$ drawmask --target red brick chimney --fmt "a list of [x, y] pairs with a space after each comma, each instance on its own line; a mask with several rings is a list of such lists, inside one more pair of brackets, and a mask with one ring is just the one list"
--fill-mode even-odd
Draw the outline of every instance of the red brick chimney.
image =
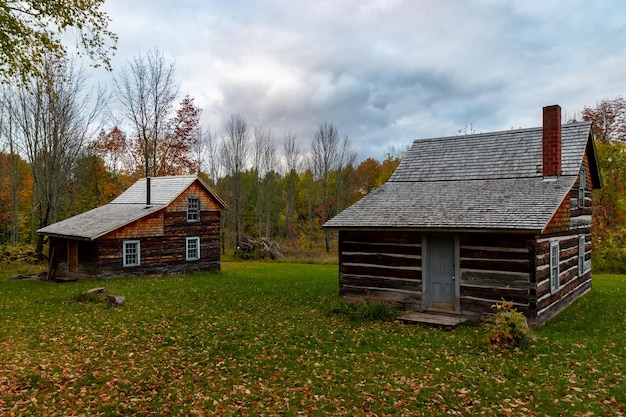
[[559, 105], [543, 106], [543, 146], [542, 150], [543, 158], [543, 176], [557, 176], [561, 174], [562, 162], [562, 146], [561, 123], [561, 109]]

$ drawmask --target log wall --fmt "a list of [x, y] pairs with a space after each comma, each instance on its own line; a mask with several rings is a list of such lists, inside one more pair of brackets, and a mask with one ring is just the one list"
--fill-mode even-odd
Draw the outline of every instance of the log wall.
[[533, 236], [520, 234], [460, 234], [460, 291], [461, 313], [468, 315], [480, 315], [493, 312], [491, 306], [504, 300], [512, 301], [517, 309], [525, 314], [530, 315], [534, 306], [532, 298], [534, 294], [532, 283], [534, 279]]
[[422, 295], [422, 284], [421, 277], [422, 265], [421, 246], [422, 236], [420, 232], [406, 231], [343, 231], [339, 232], [339, 294], [346, 299], [354, 301], [362, 298], [374, 301], [386, 302], [417, 310], [421, 309]]
[[[214, 270], [220, 268], [220, 238], [219, 234], [220, 220], [220, 211], [201, 211], [201, 222], [186, 222], [186, 212], [164, 211], [164, 232], [163, 236], [133, 237], [140, 242], [140, 265], [124, 267], [122, 256], [124, 238], [114, 238], [102, 239], [98, 241], [98, 277], [157, 274], [162, 275], [186, 273], [196, 271]], [[200, 260], [186, 261], [186, 237], [200, 237]]]
[[[195, 271], [220, 270], [220, 205], [197, 182], [193, 184], [164, 209], [135, 221], [108, 234], [97, 241], [97, 261], [95, 276], [100, 277], [110, 277], [153, 274], [163, 275], [187, 273]], [[123, 267], [123, 244], [124, 240], [138, 240], [140, 244], [140, 265]], [[200, 260], [186, 260], [186, 241], [187, 237], [200, 237]], [[200, 204], [200, 221], [187, 221], [187, 197], [198, 197]]]
[[[591, 288], [591, 260], [592, 256], [591, 237], [592, 189], [598, 184], [592, 184], [593, 180], [587, 154], [582, 161], [587, 173], [584, 206], [578, 205], [578, 179], [542, 234], [486, 233], [459, 233], [460, 312], [471, 317], [493, 312], [491, 306], [504, 300], [513, 302], [514, 307], [525, 314], [533, 325], [544, 323]], [[365, 231], [339, 230], [339, 294], [349, 300], [367, 299], [398, 304], [416, 311], [422, 310], [422, 232], [406, 230], [402, 231]], [[558, 289], [550, 291], [550, 241], [559, 241], [559, 272], [560, 284]], [[585, 239], [582, 270], [579, 266], [579, 239], [582, 235]]]
[[[565, 234], [538, 237], [536, 245], [537, 281], [536, 288], [537, 297], [536, 320], [537, 324], [544, 323], [558, 313], [577, 298], [591, 289], [592, 283], [591, 260], [591, 246], [590, 223], [585, 229], [582, 225]], [[559, 241], [559, 288], [551, 292], [550, 279], [550, 241]], [[579, 236], [584, 236], [585, 240], [584, 249], [584, 261], [582, 270], [579, 269]]]

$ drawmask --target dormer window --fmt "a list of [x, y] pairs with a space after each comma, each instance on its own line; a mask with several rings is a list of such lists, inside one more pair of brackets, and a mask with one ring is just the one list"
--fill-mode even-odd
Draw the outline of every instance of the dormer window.
[[187, 212], [187, 221], [191, 222], [194, 221], [199, 221], [200, 208], [199, 205], [199, 198], [197, 197], [189, 197], [188, 199]]
[[578, 196], [578, 205], [581, 209], [585, 207], [585, 201], [586, 179], [586, 169], [581, 167], [579, 179]]

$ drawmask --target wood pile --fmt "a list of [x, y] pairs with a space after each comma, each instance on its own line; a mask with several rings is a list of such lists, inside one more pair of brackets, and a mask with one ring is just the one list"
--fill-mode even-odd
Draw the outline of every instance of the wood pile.
[[277, 242], [271, 241], [265, 238], [256, 239], [249, 236], [242, 236], [237, 245], [234, 256], [241, 259], [277, 259], [283, 256], [280, 250], [280, 248]]

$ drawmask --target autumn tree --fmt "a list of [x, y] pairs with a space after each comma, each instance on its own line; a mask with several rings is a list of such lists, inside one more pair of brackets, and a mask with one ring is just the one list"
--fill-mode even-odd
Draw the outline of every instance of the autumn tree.
[[46, 79], [50, 74], [47, 67], [49, 59], [60, 61], [66, 56], [67, 48], [62, 41], [63, 35], [69, 31], [78, 32], [80, 51], [93, 60], [95, 67], [103, 63], [110, 70], [110, 57], [117, 41], [117, 36], [108, 29], [110, 17], [100, 9], [105, 0], [77, 0], [49, 1], [31, 0], [19, 1], [1, 0], [0, 5], [0, 19], [2, 30], [0, 38], [0, 79], [4, 82], [17, 81], [23, 85], [29, 85], [32, 79]]
[[593, 122], [592, 128], [592, 132], [596, 140], [602, 143], [613, 142], [622, 142], [626, 141], [626, 102], [622, 96], [618, 96], [612, 99], [606, 99], [601, 101], [594, 107], [585, 106], [581, 113], [582, 119]]
[[186, 95], [181, 102], [162, 139], [158, 141], [156, 153], [157, 157], [155, 171], [157, 175], [179, 175], [187, 173], [198, 173], [201, 160], [197, 152], [197, 147], [199, 143], [201, 134], [200, 117], [202, 110], [194, 104], [194, 100], [191, 96]]
[[0, 152], [0, 245], [8, 244], [14, 246], [21, 242], [26, 242], [28, 238], [28, 232], [27, 221], [31, 210], [32, 192], [32, 179], [29, 164], [16, 153], [12, 152]]
[[157, 49], [153, 49], [145, 55], [136, 56], [115, 80], [116, 91], [123, 115], [130, 125], [131, 132], [128, 136], [135, 141], [135, 147], [139, 156], [137, 163], [142, 169], [146, 177], [158, 175], [159, 169], [158, 151], [163, 149], [160, 143], [165, 137], [168, 132], [171, 114], [179, 89], [174, 77], [174, 64], [167, 61], [162, 53]]
[[108, 203], [118, 196], [132, 184], [133, 178], [121, 172], [117, 172], [108, 168], [104, 160], [98, 155], [93, 145], [89, 145], [84, 148], [73, 167], [71, 191], [74, 196], [72, 204], [68, 214], [73, 215], [85, 212], [91, 209]]
[[121, 173], [131, 173], [134, 169], [133, 157], [131, 156], [125, 133], [116, 126], [107, 132], [102, 130], [92, 144], [94, 152], [102, 159], [108, 169], [112, 172], [114, 177]]
[[592, 236], [594, 247], [594, 261], [598, 268], [612, 270], [616, 272], [626, 272], [626, 256], [623, 250], [626, 244], [626, 103], [622, 96], [616, 98], [603, 100], [594, 107], [585, 107], [581, 113], [582, 119], [593, 122], [592, 131], [595, 141], [602, 183], [602, 188], [594, 191], [593, 222], [594, 226]]

